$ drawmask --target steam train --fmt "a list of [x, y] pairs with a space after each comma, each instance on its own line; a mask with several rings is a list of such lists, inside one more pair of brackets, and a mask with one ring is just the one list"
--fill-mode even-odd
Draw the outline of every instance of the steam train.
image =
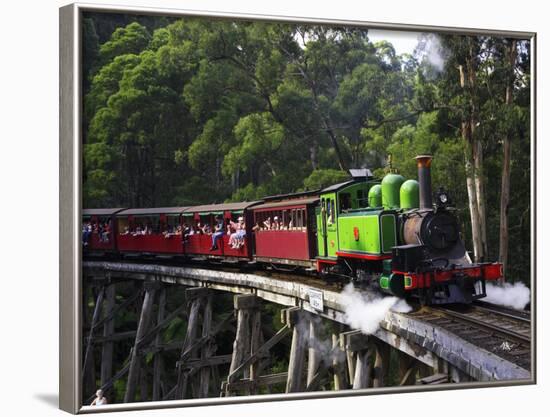
[[[498, 263], [472, 263], [461, 239], [459, 226], [448, 195], [442, 188], [437, 192], [433, 203], [430, 168], [433, 157], [426, 155], [416, 156], [419, 180], [407, 179], [396, 173], [387, 173], [381, 181], [375, 180], [369, 169], [351, 170], [352, 179], [320, 190], [267, 197], [260, 201], [202, 205], [190, 207], [83, 209], [83, 256], [114, 256], [128, 258], [171, 258], [185, 262], [187, 258], [204, 262], [220, 261], [237, 264], [243, 262], [259, 268], [269, 266], [278, 269], [302, 269], [316, 274], [321, 279], [340, 277], [360, 285], [400, 297], [416, 298], [423, 304], [469, 303], [486, 295], [485, 283], [502, 277], [502, 265]], [[244, 236], [238, 245], [233, 244], [229, 229], [214, 245], [209, 230], [241, 221]]]

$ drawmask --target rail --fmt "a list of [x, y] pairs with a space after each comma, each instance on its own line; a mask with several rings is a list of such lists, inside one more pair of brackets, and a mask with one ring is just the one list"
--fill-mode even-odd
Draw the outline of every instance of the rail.
[[424, 308], [414, 314], [417, 318], [453, 332], [457, 336], [512, 362], [525, 369], [530, 369], [531, 361], [531, 319], [522, 312], [516, 311], [503, 311], [497, 306], [485, 306], [471, 305], [469, 306], [437, 307]]

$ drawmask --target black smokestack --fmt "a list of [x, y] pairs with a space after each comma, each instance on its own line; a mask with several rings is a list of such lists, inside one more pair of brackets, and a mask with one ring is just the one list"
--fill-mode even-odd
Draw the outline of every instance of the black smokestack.
[[415, 158], [417, 162], [420, 199], [420, 209], [433, 209], [432, 197], [431, 174], [431, 168], [432, 155], [420, 155]]

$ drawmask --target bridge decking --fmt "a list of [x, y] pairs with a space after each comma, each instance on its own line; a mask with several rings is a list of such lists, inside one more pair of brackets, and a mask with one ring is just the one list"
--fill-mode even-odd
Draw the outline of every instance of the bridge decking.
[[[105, 274], [118, 278], [127, 278], [148, 281], [152, 280], [192, 287], [202, 287], [239, 294], [252, 294], [267, 301], [290, 307], [296, 307], [328, 319], [345, 324], [344, 311], [339, 287], [309, 278], [292, 276], [283, 280], [280, 275], [271, 277], [264, 274], [222, 270], [191, 266], [175, 266], [145, 263], [92, 261], [85, 261], [82, 266], [87, 272]], [[422, 320], [412, 315], [389, 311], [373, 336], [434, 369], [446, 368], [456, 382], [469, 379], [478, 381], [531, 380], [531, 372], [472, 343], [465, 340], [445, 329]], [[319, 311], [310, 304], [309, 294], [312, 289], [322, 291], [323, 310]]]

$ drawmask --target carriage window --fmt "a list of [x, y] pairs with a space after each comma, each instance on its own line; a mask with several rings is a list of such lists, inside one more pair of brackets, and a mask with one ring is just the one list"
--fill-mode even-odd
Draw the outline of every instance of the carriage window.
[[304, 207], [300, 209], [287, 209], [264, 211], [255, 213], [255, 226], [256, 230], [284, 231], [293, 230], [306, 230], [306, 212]]
[[164, 226], [163, 227], [163, 232], [165, 232], [172, 233], [176, 231], [178, 226], [180, 223], [179, 218], [179, 214], [175, 214], [170, 215], [166, 215], [166, 222]]
[[[161, 233], [160, 226], [160, 215], [155, 215], [153, 216], [135, 216], [132, 222], [125, 226], [121, 229], [119, 228], [120, 233], [124, 234], [127, 232], [134, 235], [148, 235]], [[121, 224], [119, 219], [119, 221], [119, 227]], [[126, 219], [127, 223], [129, 221]], [[126, 231], [126, 226], [128, 228]]]
[[335, 209], [334, 205], [334, 201], [333, 199], [329, 199], [328, 202], [327, 212], [328, 216], [327, 221], [329, 224], [333, 224], [334, 222], [334, 209]]
[[364, 193], [363, 189], [359, 189], [357, 192], [357, 208], [367, 207], [368, 205], [368, 198], [366, 198]]
[[120, 217], [118, 218], [117, 219], [117, 225], [118, 233], [121, 234], [127, 234], [130, 232], [128, 218], [126, 217]]
[[351, 195], [352, 194], [346, 193], [341, 193], [340, 196], [339, 200], [340, 206], [340, 212], [346, 211], [352, 208]]
[[88, 245], [90, 241], [91, 236], [97, 237], [100, 243], [108, 243], [111, 241], [112, 233], [113, 226], [112, 221], [110, 216], [84, 216], [83, 219], [83, 224], [82, 228], [83, 236], [83, 241], [84, 245]]

